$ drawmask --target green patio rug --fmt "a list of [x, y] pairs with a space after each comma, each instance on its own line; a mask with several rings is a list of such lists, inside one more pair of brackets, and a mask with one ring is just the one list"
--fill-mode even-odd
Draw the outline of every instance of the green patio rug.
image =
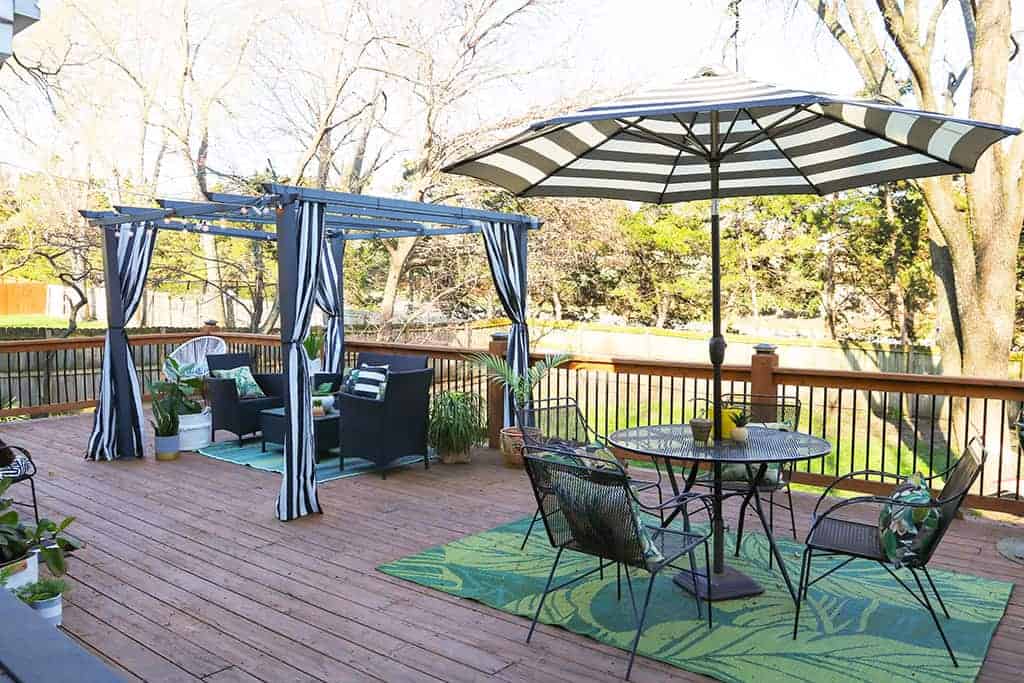
[[[283, 472], [283, 447], [268, 442], [266, 452], [262, 452], [260, 439], [248, 439], [241, 446], [235, 441], [216, 442], [198, 450], [199, 455], [247, 466], [264, 471], [279, 473]], [[344, 470], [339, 469], [339, 456], [323, 457], [316, 467], [316, 481], [321, 483], [378, 471], [376, 466], [373, 462], [359, 458], [346, 458]], [[422, 456], [407, 456], [396, 461], [395, 465], [423, 466]]]
[[[802, 614], [798, 640], [792, 640], [794, 605], [779, 574], [767, 570], [767, 539], [762, 533], [745, 534], [742, 557], [731, 558], [733, 536], [728, 543], [730, 563], [756, 578], [766, 589], [765, 594], [752, 598], [714, 603], [714, 629], [708, 631], [706, 619], [698, 619], [693, 599], [672, 583], [670, 568], [657, 579], [639, 654], [725, 681], [876, 681], [888, 683], [893, 680], [968, 681], [975, 679], [1009, 599], [1012, 584], [963, 574], [932, 570], [933, 576], [954, 618], [942, 621], [961, 665], [954, 669], [930, 617], [886, 572], [873, 563], [855, 562], [811, 587]], [[543, 528], [536, 528], [525, 551], [518, 550], [529, 522], [529, 517], [377, 567], [387, 574], [530, 618], [542, 593], [554, 556]], [[625, 586], [622, 603], [617, 603], [614, 570], [601, 579], [596, 575], [548, 596], [540, 620], [628, 651], [635, 630]], [[561, 579], [594, 567], [596, 559], [566, 551], [557, 574]], [[780, 549], [796, 582], [802, 544], [780, 539]], [[828, 559], [814, 560], [815, 576], [830, 566]], [[645, 591], [648, 574], [641, 572], [634, 585]]]

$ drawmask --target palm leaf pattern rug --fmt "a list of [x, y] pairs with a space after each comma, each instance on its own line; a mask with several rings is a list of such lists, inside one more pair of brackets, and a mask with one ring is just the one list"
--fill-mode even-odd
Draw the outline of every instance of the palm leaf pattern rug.
[[[763, 534], [747, 533], [740, 558], [731, 557], [734, 537], [729, 534], [728, 561], [760, 582], [766, 592], [753, 598], [714, 603], [714, 630], [708, 631], [706, 619], [698, 619], [693, 599], [672, 582], [669, 568], [657, 579], [639, 654], [725, 681], [870, 681], [917, 680], [933, 682], [974, 680], [1010, 597], [1011, 583], [933, 569], [932, 574], [953, 618], [942, 621], [961, 665], [954, 669], [930, 617], [878, 564], [858, 560], [811, 587], [802, 611], [799, 638], [792, 641], [794, 605], [779, 574], [768, 570], [768, 542]], [[379, 566], [381, 572], [526, 617], [532, 617], [555, 556], [542, 527], [535, 528], [525, 551], [519, 549], [530, 520], [526, 518]], [[614, 569], [548, 595], [540, 620], [627, 650], [635, 631], [625, 585], [622, 604], [617, 602]], [[556, 576], [563, 579], [595, 567], [597, 559], [566, 551]], [[780, 549], [796, 582], [803, 545], [780, 538]], [[634, 588], [645, 591], [648, 574], [634, 571]], [[815, 577], [833, 565], [825, 558], [814, 560]]]
[[[198, 450], [198, 454], [215, 459], [231, 462], [269, 472], [282, 473], [284, 468], [283, 446], [267, 443], [265, 452], [262, 448], [260, 438], [245, 440], [241, 446], [235, 440], [229, 441], [215, 442]], [[320, 483], [380, 471], [374, 462], [355, 457], [346, 458], [343, 469], [339, 468], [340, 458], [335, 455], [326, 455], [316, 465], [316, 481]], [[423, 466], [423, 457], [419, 455], [410, 455], [398, 459], [393, 466]], [[437, 459], [431, 455], [431, 461]]]

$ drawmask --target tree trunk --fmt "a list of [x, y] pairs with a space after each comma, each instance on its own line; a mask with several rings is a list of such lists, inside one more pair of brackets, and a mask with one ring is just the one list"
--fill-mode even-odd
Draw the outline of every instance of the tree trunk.
[[563, 314], [561, 301], [557, 287], [552, 287], [552, 300], [554, 319], [561, 322]]
[[396, 302], [402, 275], [404, 272], [407, 261], [419, 239], [418, 237], [391, 240], [388, 248], [389, 254], [389, 266], [381, 306], [382, 323], [389, 324], [394, 318]]

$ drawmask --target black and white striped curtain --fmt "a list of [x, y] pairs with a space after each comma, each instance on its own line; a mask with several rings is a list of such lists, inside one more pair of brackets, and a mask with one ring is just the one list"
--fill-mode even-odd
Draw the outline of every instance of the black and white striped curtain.
[[285, 387], [285, 409], [290, 421], [284, 439], [284, 470], [277, 505], [277, 517], [285, 521], [320, 512], [315, 475], [314, 425], [312, 416], [311, 385], [306, 354], [302, 342], [309, 332], [311, 316], [318, 285], [322, 250], [325, 239], [325, 208], [323, 204], [309, 201], [298, 201], [283, 208], [278, 217], [279, 296], [280, 300], [282, 352]]
[[104, 235], [105, 245], [104, 257], [106, 286], [108, 290], [108, 327], [105, 338], [100, 391], [86, 457], [90, 460], [112, 460], [119, 457], [143, 457], [142, 425], [144, 420], [139, 383], [125, 328], [141, 301], [156, 238], [156, 229], [151, 222], [137, 222], [108, 228]]
[[[506, 360], [519, 375], [525, 375], [529, 366], [529, 336], [526, 309], [527, 292], [526, 249], [526, 227], [520, 224], [497, 222], [485, 222], [482, 231], [489, 265], [496, 290], [505, 312], [511, 321]], [[504, 412], [504, 426], [514, 425], [515, 411], [514, 399], [506, 389]]]
[[344, 313], [343, 264], [346, 241], [340, 235], [325, 240], [321, 251], [320, 276], [316, 294], [316, 303], [325, 315], [326, 328], [324, 347], [323, 371], [329, 373], [341, 373], [344, 367]]

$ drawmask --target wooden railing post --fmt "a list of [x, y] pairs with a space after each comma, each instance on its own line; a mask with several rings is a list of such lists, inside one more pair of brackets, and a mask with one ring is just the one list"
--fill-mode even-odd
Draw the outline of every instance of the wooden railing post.
[[[777, 347], [769, 343], [760, 343], [755, 346], [755, 352], [751, 358], [751, 395], [776, 397], [777, 387], [774, 371], [780, 363], [776, 352]], [[756, 421], [772, 421], [777, 418], [773, 416], [763, 416], [752, 414], [751, 418]], [[755, 401], [752, 413], [757, 413], [757, 405]]]
[[[488, 442], [491, 448], [498, 448], [500, 444], [500, 432], [504, 425], [504, 390], [502, 385], [494, 380], [493, 375], [488, 372], [487, 401], [488, 406], [487, 419]], [[492, 334], [488, 349], [490, 354], [505, 358], [508, 347], [508, 334], [504, 332], [497, 332]]]

